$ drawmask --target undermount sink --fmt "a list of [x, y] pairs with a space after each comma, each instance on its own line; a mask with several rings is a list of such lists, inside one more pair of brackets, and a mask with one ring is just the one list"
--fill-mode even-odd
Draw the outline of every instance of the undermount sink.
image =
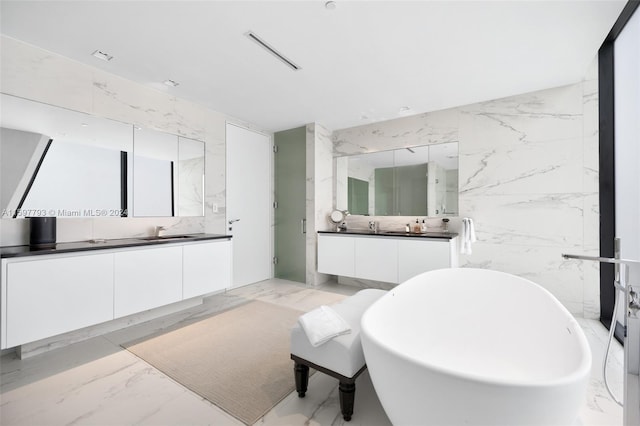
[[450, 234], [446, 232], [434, 232], [430, 231], [423, 233], [417, 233], [401, 231], [378, 231], [378, 234], [385, 235], [395, 235], [411, 237], [437, 237], [441, 235], [445, 236]]
[[187, 235], [168, 235], [164, 236], [156, 236], [144, 237], [140, 238], [141, 240], [150, 241], [161, 241], [172, 240], [187, 239], [194, 238], [193, 236]]
[[417, 236], [423, 235], [420, 233], [414, 233], [402, 231], [378, 231], [379, 234], [398, 235]]

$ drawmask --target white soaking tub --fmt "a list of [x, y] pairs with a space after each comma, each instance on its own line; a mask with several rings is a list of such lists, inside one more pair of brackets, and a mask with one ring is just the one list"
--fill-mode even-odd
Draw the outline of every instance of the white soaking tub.
[[362, 317], [361, 339], [367, 364], [374, 387], [385, 411], [394, 425], [574, 425], [580, 408], [586, 402], [585, 395], [591, 368], [591, 353], [584, 333], [574, 318], [550, 292], [529, 280], [497, 271], [467, 268], [434, 270], [417, 276], [399, 285], [373, 304]]

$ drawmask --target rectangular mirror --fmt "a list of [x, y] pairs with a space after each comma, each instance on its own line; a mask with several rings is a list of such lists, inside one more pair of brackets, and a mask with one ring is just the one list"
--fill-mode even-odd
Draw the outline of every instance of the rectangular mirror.
[[340, 157], [336, 157], [336, 209], [348, 210], [352, 214], [379, 216], [445, 216], [458, 214], [458, 143], [446, 143], [445, 144], [429, 145]]
[[133, 216], [140, 217], [164, 217], [176, 215], [177, 173], [178, 151], [178, 137], [173, 135], [153, 130], [135, 127], [134, 134], [133, 207]]
[[0, 94], [2, 133], [0, 137], [0, 206], [3, 218], [17, 218], [29, 216], [83, 217], [142, 216], [204, 216], [204, 169], [205, 146], [203, 142], [139, 127], [5, 94]]
[[4, 218], [34, 216], [76, 217], [127, 216], [129, 200], [126, 189], [126, 177], [130, 170], [129, 158], [133, 150], [131, 125], [16, 97], [2, 94], [0, 100], [2, 108], [1, 122], [0, 157], [2, 165], [0, 193]]
[[193, 216], [204, 216], [204, 192], [205, 146], [203, 142], [136, 126], [134, 132], [133, 216], [140, 217]]

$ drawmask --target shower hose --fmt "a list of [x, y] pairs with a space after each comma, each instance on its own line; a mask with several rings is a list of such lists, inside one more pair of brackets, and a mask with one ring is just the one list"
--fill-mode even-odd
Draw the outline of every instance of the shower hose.
[[612, 316], [612, 320], [611, 325], [609, 331], [609, 336], [606, 348], [603, 362], [602, 367], [602, 372], [605, 386], [607, 391], [611, 397], [618, 405], [622, 407], [623, 403], [617, 399], [610, 388], [607, 378], [606, 370], [607, 370], [608, 357], [610, 349], [611, 344], [614, 337], [615, 325], [617, 321], [618, 299], [618, 293], [623, 291], [617, 288], [615, 289], [614, 304], [614, 308]]

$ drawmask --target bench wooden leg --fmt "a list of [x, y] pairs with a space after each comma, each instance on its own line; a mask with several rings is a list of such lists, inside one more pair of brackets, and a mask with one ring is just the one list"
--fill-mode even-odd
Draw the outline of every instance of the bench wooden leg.
[[307, 390], [308, 384], [309, 370], [309, 366], [295, 362], [294, 369], [296, 388], [299, 397], [302, 398], [304, 397]]
[[352, 416], [354, 407], [355, 389], [355, 383], [350, 383], [340, 382], [339, 387], [339, 395], [341, 410], [343, 417], [345, 421], [350, 421]]
[[291, 353], [291, 359], [294, 360], [294, 367], [296, 387], [299, 397], [304, 397], [307, 389], [309, 372], [309, 367], [338, 379], [339, 383], [339, 396], [341, 411], [344, 421], [350, 421], [354, 410], [355, 390], [355, 380], [362, 372], [366, 370], [366, 365], [364, 365], [351, 377], [347, 377], [327, 368], [308, 361]]

